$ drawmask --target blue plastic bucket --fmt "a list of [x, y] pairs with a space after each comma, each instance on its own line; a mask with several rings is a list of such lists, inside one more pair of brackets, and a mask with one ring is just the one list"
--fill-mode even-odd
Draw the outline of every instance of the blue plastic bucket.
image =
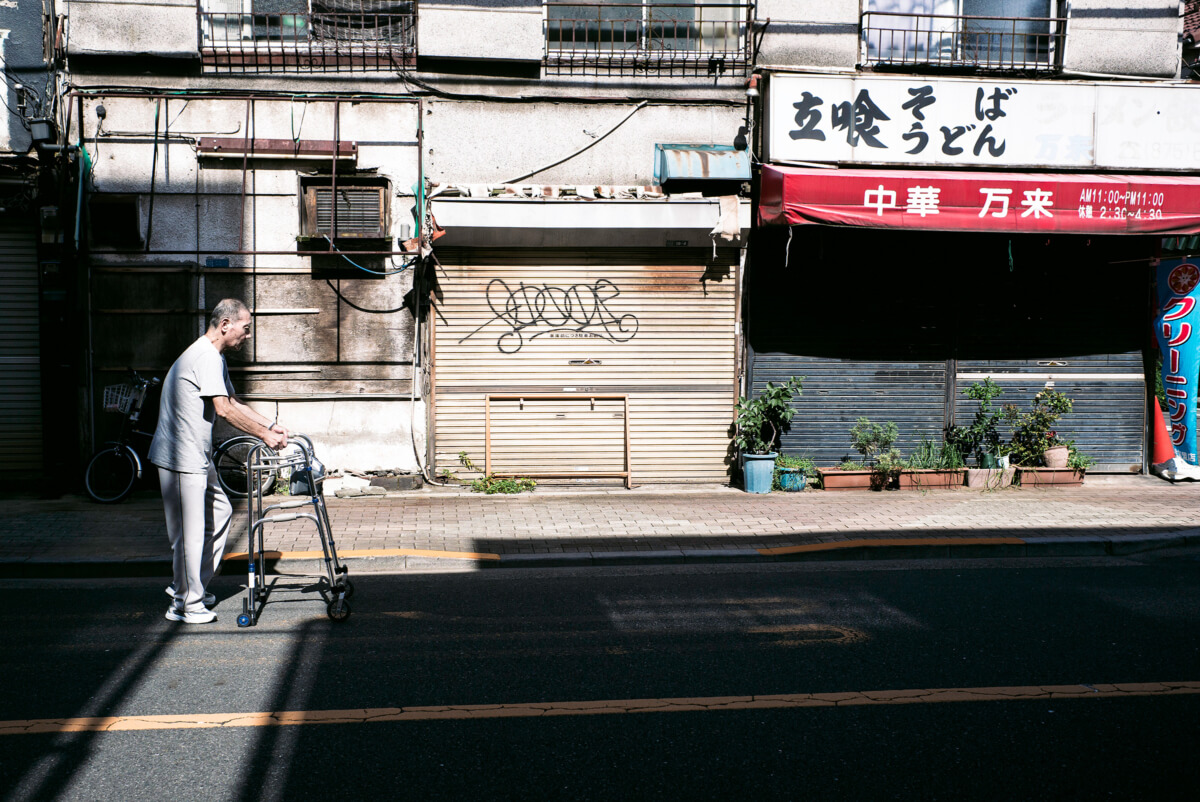
[[750, 493], [766, 494], [771, 493], [776, 453], [764, 454], [766, 455], [747, 454], [743, 455], [744, 489]]

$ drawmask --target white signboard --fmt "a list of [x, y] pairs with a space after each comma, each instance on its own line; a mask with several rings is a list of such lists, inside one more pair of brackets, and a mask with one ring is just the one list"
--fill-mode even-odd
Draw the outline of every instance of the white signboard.
[[774, 74], [768, 97], [767, 160], [778, 163], [796, 162], [991, 167], [1087, 168], [1192, 171], [1200, 169], [1200, 85], [1138, 84], [927, 78], [919, 76], [889, 77], [844, 77]]

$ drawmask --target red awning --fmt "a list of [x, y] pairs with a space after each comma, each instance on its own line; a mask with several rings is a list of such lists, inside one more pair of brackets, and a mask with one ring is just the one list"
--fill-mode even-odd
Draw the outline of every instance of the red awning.
[[1005, 173], [938, 171], [843, 169], [806, 169], [763, 165], [759, 211], [761, 224], [813, 224], [930, 230], [1041, 233], [1180, 235], [1200, 232], [1200, 178], [1188, 176], [1147, 176], [1092, 174]]

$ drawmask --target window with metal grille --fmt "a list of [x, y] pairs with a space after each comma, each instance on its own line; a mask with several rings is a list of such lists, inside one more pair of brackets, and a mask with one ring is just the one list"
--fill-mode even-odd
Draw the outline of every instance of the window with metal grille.
[[205, 70], [218, 72], [369, 71], [410, 66], [415, 61], [416, 35], [416, 0], [199, 0]]
[[749, 3], [726, 0], [643, 0], [639, 2], [611, 2], [607, 0], [545, 0], [546, 18], [546, 67], [553, 74], [577, 72], [592, 73], [627, 73], [648, 72], [716, 75], [745, 72], [749, 49], [748, 24], [753, 6]]
[[866, 64], [1012, 70], [1054, 70], [1060, 66], [1067, 22], [1061, 0], [867, 0], [862, 18], [862, 34]]
[[356, 178], [339, 178], [335, 187], [329, 178], [307, 180], [302, 186], [302, 235], [306, 237], [344, 239], [385, 239], [389, 237], [389, 194], [387, 180], [379, 179], [367, 180]]

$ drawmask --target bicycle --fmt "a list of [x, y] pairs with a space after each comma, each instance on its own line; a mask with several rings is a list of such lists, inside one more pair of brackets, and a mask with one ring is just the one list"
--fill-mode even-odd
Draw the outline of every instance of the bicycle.
[[102, 503], [116, 503], [127, 497], [143, 473], [142, 460], [133, 444], [134, 435], [151, 439], [153, 433], [137, 428], [148, 390], [161, 384], [158, 378], [145, 379], [134, 371], [131, 383], [111, 385], [104, 388], [103, 407], [105, 411], [122, 413], [124, 417], [116, 440], [105, 443], [105, 447], [94, 455], [85, 471], [84, 481], [87, 492], [96, 501]]
[[[244, 433], [224, 441], [213, 451], [213, 462], [216, 467], [219, 483], [230, 498], [245, 499], [251, 487], [245, 461], [253, 448], [259, 448], [263, 456], [273, 458], [277, 456], [276, 451], [266, 445], [258, 438]], [[278, 470], [272, 469], [255, 472], [259, 484], [258, 495], [268, 495], [275, 485], [278, 478]]]
[[[85, 470], [85, 488], [93, 499], [101, 503], [117, 503], [127, 497], [143, 474], [143, 460], [134, 444], [134, 437], [153, 438], [153, 432], [137, 428], [146, 397], [151, 389], [161, 384], [158, 378], [146, 379], [133, 371], [131, 383], [107, 386], [104, 391], [104, 410], [112, 412], [119, 412], [125, 415], [116, 441], [105, 443], [105, 448], [95, 454]], [[230, 498], [247, 498], [249, 488], [245, 465], [246, 457], [254, 446], [262, 446], [265, 454], [274, 456], [275, 452], [251, 435], [239, 435], [224, 441], [214, 450], [213, 461], [217, 468], [218, 482]], [[274, 472], [261, 474], [261, 494], [268, 494], [278, 478]]]

